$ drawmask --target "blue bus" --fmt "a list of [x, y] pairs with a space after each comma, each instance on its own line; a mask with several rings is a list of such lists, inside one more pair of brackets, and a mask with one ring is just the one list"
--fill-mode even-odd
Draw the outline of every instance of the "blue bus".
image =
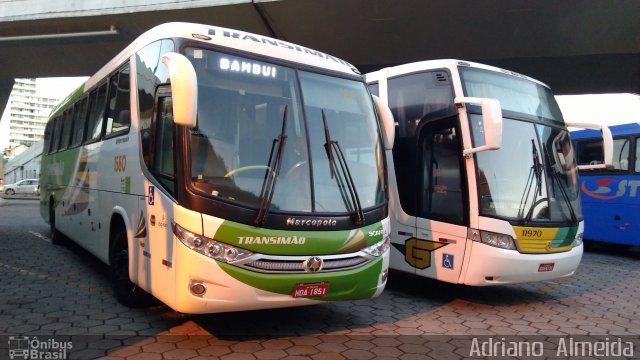
[[[583, 214], [585, 218], [585, 226], [584, 239], [594, 241], [631, 246], [640, 246], [640, 122], [609, 127], [613, 136], [613, 153], [612, 166], [606, 169], [583, 170], [579, 172]], [[596, 164], [602, 161], [602, 141], [599, 132], [592, 130], [581, 130], [570, 133], [579, 165]]]

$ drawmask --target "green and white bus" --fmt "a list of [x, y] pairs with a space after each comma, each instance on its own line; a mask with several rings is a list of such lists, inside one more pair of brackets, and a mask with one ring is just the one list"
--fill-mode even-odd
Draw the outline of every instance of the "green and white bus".
[[333, 56], [298, 45], [247, 32], [190, 23], [163, 24], [144, 33], [54, 109], [46, 128], [41, 174], [41, 215], [50, 225], [53, 242], [59, 242], [62, 233], [109, 265], [115, 293], [121, 303], [131, 306], [139, 305], [148, 292], [180, 313], [208, 313], [316, 304], [329, 301], [369, 298], [379, 295], [386, 285], [389, 254], [389, 225], [384, 150], [389, 141], [378, 126], [378, 113], [388, 117], [388, 109], [372, 100], [362, 77], [352, 65]]
[[[481, 64], [455, 60], [431, 60], [387, 68], [365, 75], [370, 90], [388, 104], [395, 120], [395, 146], [386, 152], [389, 168], [390, 208], [392, 223], [391, 268], [447, 282], [479, 286], [547, 280], [569, 276], [575, 272], [582, 257], [583, 220], [576, 162], [567, 127], [550, 88], [537, 80], [506, 70]], [[611, 134], [604, 127], [607, 146], [611, 150]], [[590, 126], [584, 123], [569, 126]]]

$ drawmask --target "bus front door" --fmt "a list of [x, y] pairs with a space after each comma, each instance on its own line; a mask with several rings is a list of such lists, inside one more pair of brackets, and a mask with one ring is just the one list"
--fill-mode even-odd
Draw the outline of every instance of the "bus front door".
[[416, 274], [448, 282], [457, 283], [461, 272], [466, 243], [467, 227], [466, 175], [463, 165], [462, 150], [460, 133], [457, 127], [457, 116], [445, 119], [429, 122], [420, 128], [419, 144], [419, 157], [421, 172], [420, 177], [421, 185], [419, 210], [420, 214], [417, 223], [417, 245], [430, 251], [430, 263], [425, 268], [416, 267]]

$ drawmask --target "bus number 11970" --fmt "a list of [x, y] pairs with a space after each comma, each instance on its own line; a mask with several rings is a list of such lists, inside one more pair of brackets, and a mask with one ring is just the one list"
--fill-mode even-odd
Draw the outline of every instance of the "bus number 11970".
[[522, 229], [521, 232], [522, 237], [529, 238], [538, 238], [542, 237], [542, 230], [528, 229]]

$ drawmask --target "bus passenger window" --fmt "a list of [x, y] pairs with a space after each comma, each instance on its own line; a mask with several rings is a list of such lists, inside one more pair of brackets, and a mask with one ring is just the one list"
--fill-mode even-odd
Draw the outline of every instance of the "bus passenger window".
[[[602, 164], [604, 158], [602, 141], [601, 139], [589, 140], [584, 140], [576, 141], [577, 154], [578, 156], [577, 160], [579, 165], [589, 165]], [[630, 170], [630, 148], [631, 142], [629, 138], [618, 138], [613, 140], [613, 148], [612, 167], [604, 170], [591, 170], [598, 172], [625, 172]]]
[[90, 115], [88, 120], [86, 142], [91, 142], [99, 140], [101, 136], [106, 97], [106, 84], [104, 84], [98, 89], [91, 92], [91, 108]]
[[130, 110], [130, 104], [129, 67], [127, 63], [119, 72], [110, 78], [110, 95], [108, 103], [109, 108], [105, 134], [105, 136], [110, 136], [119, 133], [125, 133], [129, 131], [131, 121]]
[[50, 151], [50, 145], [51, 141], [54, 122], [52, 120], [47, 123], [45, 127], [44, 140], [43, 149], [43, 153], [48, 154]]
[[74, 134], [72, 140], [71, 147], [75, 147], [81, 144], [83, 139], [86, 126], [87, 110], [87, 106], [88, 98], [86, 97], [74, 105], [74, 128], [75, 126]]
[[57, 117], [51, 121], [50, 131], [51, 135], [48, 149], [48, 153], [55, 153], [57, 150], [57, 146], [59, 137], [60, 127], [60, 118], [59, 116]]
[[629, 150], [631, 143], [630, 139], [626, 138], [622, 138], [620, 139], [614, 139], [613, 146], [613, 157], [612, 161], [613, 163], [613, 170], [628, 171], [629, 169]]
[[57, 116], [56, 122], [52, 147], [52, 152], [56, 152], [60, 150], [61, 146], [60, 146], [63, 133], [64, 121], [64, 116], [62, 115], [58, 117]]
[[72, 110], [68, 110], [64, 112], [62, 118], [63, 126], [63, 130], [59, 146], [59, 150], [63, 150], [67, 149], [70, 142], [71, 134], [73, 126], [72, 119], [73, 121], [73, 114]]
[[586, 165], [601, 164], [604, 158], [602, 150], [602, 140], [588, 140], [586, 141], [577, 141], [575, 145], [578, 145], [573, 147], [577, 149], [577, 161], [578, 165]]
[[79, 102], [76, 102], [73, 107], [72, 106], [69, 110], [69, 116], [68, 121], [71, 126], [69, 137], [68, 142], [67, 140], [68, 148], [72, 148], [74, 145], [74, 140], [77, 133], [79, 129], [78, 130], [77, 120], [76, 118], [79, 111]]

